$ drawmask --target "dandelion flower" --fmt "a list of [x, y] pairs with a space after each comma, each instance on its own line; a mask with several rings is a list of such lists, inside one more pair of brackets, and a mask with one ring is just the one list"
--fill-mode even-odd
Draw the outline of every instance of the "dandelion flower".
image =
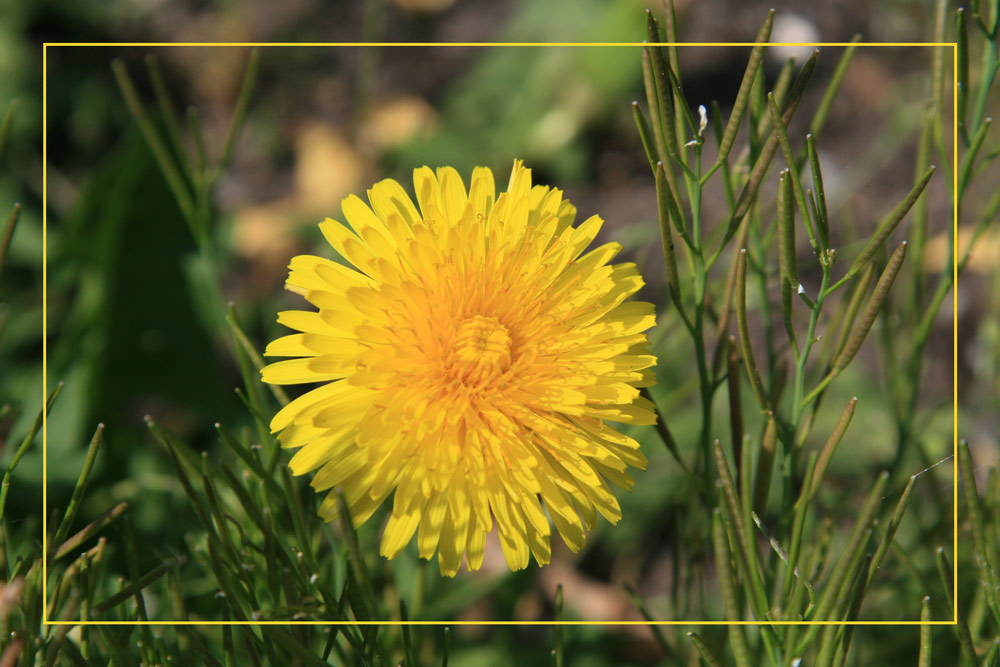
[[454, 168], [414, 170], [415, 205], [397, 182], [383, 179], [368, 191], [370, 206], [352, 194], [342, 202], [343, 213], [351, 228], [329, 218], [319, 225], [327, 241], [353, 268], [318, 256], [297, 256], [291, 260], [287, 289], [304, 296], [319, 312], [294, 310], [280, 313], [277, 321], [299, 332], [273, 341], [264, 354], [296, 358], [271, 363], [262, 370], [263, 381], [278, 384], [323, 383], [281, 408], [270, 423], [283, 447], [297, 449], [289, 464], [295, 475], [315, 472], [312, 487], [329, 492], [318, 512], [327, 521], [337, 518], [336, 488], [341, 488], [355, 525], [361, 525], [392, 495], [392, 510], [381, 539], [381, 555], [393, 559], [416, 535], [419, 555], [428, 560], [437, 552], [441, 573], [453, 577], [464, 559], [470, 571], [482, 566], [487, 535], [495, 523], [509, 568], [525, 569], [531, 553], [540, 565], [550, 561], [552, 524], [572, 551], [580, 550], [598, 514], [615, 524], [622, 512], [607, 482], [631, 489], [627, 466], [645, 468], [646, 460], [637, 442], [606, 423], [654, 424], [654, 408], [636, 388], [652, 384], [654, 360], [643, 332], [655, 324], [653, 304], [626, 300], [644, 284], [633, 263], [607, 264], [622, 248], [611, 242], [583, 254], [603, 223], [596, 215], [574, 228], [575, 208], [555, 189], [531, 184], [531, 171], [515, 160], [507, 191], [496, 197], [492, 172], [476, 167], [468, 191]]

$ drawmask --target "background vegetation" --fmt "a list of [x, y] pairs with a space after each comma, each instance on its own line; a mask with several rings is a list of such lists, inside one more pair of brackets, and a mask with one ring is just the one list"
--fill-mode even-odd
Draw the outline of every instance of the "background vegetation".
[[[683, 48], [646, 67], [661, 81], [676, 61], [684, 97], [644, 80], [639, 48], [424, 48], [50, 47], [47, 52], [48, 326], [49, 412], [47, 450], [49, 601], [41, 600], [41, 446], [37, 431], [41, 389], [41, 41], [354, 41], [420, 41], [637, 41], [669, 30], [662, 8], [650, 34], [641, 3], [494, 3], [399, 0], [329, 7], [303, 2], [275, 14], [265, 3], [170, 6], [117, 3], [86, 9], [54, 3], [7, 4], [0, 67], [0, 99], [18, 99], [5, 121], [0, 202], [21, 202], [10, 244], [0, 252], [0, 442], [7, 472], [2, 492], [4, 594], [0, 598], [0, 664], [322, 664], [603, 664], [788, 663], [800, 655], [817, 664], [883, 664], [995, 660], [1000, 613], [993, 583], [999, 500], [996, 472], [998, 328], [996, 140], [988, 131], [997, 54], [995, 2], [960, 13], [946, 2], [917, 16], [908, 3], [851, 4], [802, 16], [779, 11], [769, 29], [771, 41], [940, 41], [962, 38], [959, 165], [951, 165], [952, 89], [950, 50], [881, 48], [769, 49], [743, 87], [750, 48]], [[274, 313], [301, 304], [280, 290], [291, 255], [325, 251], [314, 222], [339, 213], [340, 198], [386, 176], [407, 184], [413, 166], [451, 164], [464, 173], [480, 163], [504, 174], [515, 157], [525, 158], [537, 181], [563, 187], [582, 213], [599, 212], [608, 222], [600, 240], [621, 241], [649, 283], [639, 297], [658, 303], [658, 385], [651, 390], [668, 431], [634, 430], [651, 462], [622, 501], [622, 523], [597, 528], [579, 556], [555, 547], [551, 566], [510, 574], [494, 544], [481, 573], [443, 580], [410, 549], [390, 564], [377, 556], [378, 515], [355, 535], [318, 522], [308, 480], [291, 479], [263, 424], [281, 400], [256, 382], [257, 350], [280, 333]], [[958, 561], [960, 622], [956, 627], [788, 628], [532, 626], [538, 620], [786, 619], [945, 620], [952, 616], [951, 564]], [[870, 315], [876, 316], [867, 341], [816, 403], [797, 411], [796, 360], [782, 316], [788, 302], [798, 346], [806, 345], [812, 310], [794, 294], [799, 281], [814, 304], [828, 269], [834, 283], [867, 254], [854, 279], [831, 294], [815, 325], [822, 338], [801, 368], [803, 398], [819, 385]], [[524, 626], [390, 627], [39, 626], [44, 604], [54, 618], [116, 620], [517, 620]], [[679, 40], [752, 41], [767, 15], [765, 6], [677, 3]], [[977, 250], [959, 265], [959, 429], [973, 453], [961, 459], [959, 552], [953, 553], [951, 209], [960, 201], [959, 259], [974, 236]], [[814, 226], [826, 220], [836, 264], [824, 268], [811, 248], [800, 204]], [[868, 298], [902, 240], [910, 242], [894, 286], [881, 303]], [[738, 329], [740, 247], [747, 247], [747, 337], [729, 344]], [[812, 209], [805, 190], [818, 193], [804, 135], [812, 131], [826, 198]], [[679, 269], [675, 282], [665, 272], [658, 194]], [[745, 119], [725, 162], [717, 160], [733, 112]], [[818, 459], [829, 464], [812, 497], [798, 502]], [[698, 135], [697, 105], [709, 107], [703, 146], [682, 147]], [[762, 378], [759, 399], [744, 369], [750, 348]], [[858, 401], [843, 438], [830, 438], [852, 397]], [[803, 188], [791, 180], [779, 191], [779, 171], [794, 163]], [[769, 484], [760, 474], [771, 442], [777, 463]], [[635, 98], [647, 128], [645, 146], [628, 103]], [[796, 240], [779, 252], [793, 210]], [[731, 227], [746, 189], [746, 224]], [[766, 92], [788, 131], [777, 133]], [[938, 167], [922, 194], [918, 186], [931, 163]]]

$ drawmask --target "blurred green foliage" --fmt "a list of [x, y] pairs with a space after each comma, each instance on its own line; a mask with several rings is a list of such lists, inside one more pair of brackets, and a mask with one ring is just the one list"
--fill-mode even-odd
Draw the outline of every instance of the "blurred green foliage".
[[[399, 165], [448, 164], [467, 174], [474, 166], [486, 163], [502, 173], [515, 158], [523, 159], [545, 175], [541, 182], [578, 183], [594, 178], [594, 145], [587, 141], [589, 133], [600, 133], [620, 112], [623, 100], [636, 93], [641, 73], [635, 66], [635, 48], [519, 47], [487, 50], [445, 90], [440, 105], [442, 120], [435, 132], [406, 146], [393, 158]], [[499, 35], [497, 41], [542, 42], [635, 42], [635, 16], [642, 5], [633, 1], [608, 3], [597, 0], [561, 0], [550, 3], [526, 3]]]

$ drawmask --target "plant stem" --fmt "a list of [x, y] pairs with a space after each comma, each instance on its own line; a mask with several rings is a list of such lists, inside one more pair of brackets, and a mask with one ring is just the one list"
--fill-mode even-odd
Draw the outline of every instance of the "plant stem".
[[702, 470], [707, 473], [711, 468], [711, 443], [712, 403], [716, 385], [713, 380], [707, 357], [704, 326], [705, 320], [705, 304], [707, 289], [707, 274], [701, 241], [701, 215], [702, 183], [700, 178], [701, 168], [701, 143], [695, 145], [694, 173], [689, 177], [685, 172], [685, 176], [692, 216], [692, 232], [695, 310], [694, 314], [693, 337], [699, 380], [702, 422], [699, 440], [699, 446], [702, 456]]
[[827, 289], [829, 284], [830, 274], [829, 264], [823, 264], [823, 271], [820, 288], [811, 311], [807, 334], [803, 344], [802, 350], [796, 361], [796, 365], [794, 387], [793, 410], [791, 422], [792, 434], [797, 431], [802, 414], [806, 404], [803, 400], [806, 369], [809, 354], [813, 345], [816, 341], [815, 334], [823, 304], [828, 293]]

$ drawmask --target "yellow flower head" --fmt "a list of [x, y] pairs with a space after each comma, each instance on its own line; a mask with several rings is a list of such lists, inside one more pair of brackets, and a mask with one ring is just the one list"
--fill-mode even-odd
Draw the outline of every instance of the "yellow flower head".
[[653, 406], [636, 389], [654, 383], [645, 331], [656, 323], [651, 303], [625, 301], [644, 284], [632, 263], [607, 265], [621, 247], [611, 242], [582, 255], [603, 223], [596, 215], [574, 228], [575, 209], [557, 190], [531, 184], [531, 171], [515, 160], [507, 191], [496, 197], [492, 171], [476, 167], [468, 192], [455, 169], [422, 167], [413, 173], [418, 209], [397, 182], [384, 179], [368, 191], [370, 207], [353, 194], [341, 205], [350, 228], [329, 218], [319, 225], [326, 239], [353, 268], [317, 256], [296, 256], [291, 262], [287, 288], [305, 297], [318, 311], [282, 311], [277, 321], [300, 332], [274, 340], [264, 354], [297, 358], [269, 364], [262, 370], [263, 381], [276, 384], [325, 383], [284, 406], [270, 422], [284, 448], [299, 448], [289, 463], [295, 475], [317, 471], [311, 485], [318, 491], [332, 490], [319, 509], [324, 520], [338, 515], [334, 487], [341, 487], [356, 526], [364, 522], [393, 493], [393, 508], [381, 541], [381, 554], [393, 559], [416, 533], [420, 556], [429, 560], [437, 550], [441, 573], [453, 577], [464, 558], [470, 571], [481, 567], [487, 537], [495, 520], [504, 555], [512, 570], [526, 568], [530, 552], [540, 565], [550, 561], [550, 520], [572, 551], [580, 550], [599, 513], [614, 524], [622, 512], [606, 481], [631, 489], [627, 466], [646, 467], [637, 442], [608, 426], [605, 421], [654, 424]]

